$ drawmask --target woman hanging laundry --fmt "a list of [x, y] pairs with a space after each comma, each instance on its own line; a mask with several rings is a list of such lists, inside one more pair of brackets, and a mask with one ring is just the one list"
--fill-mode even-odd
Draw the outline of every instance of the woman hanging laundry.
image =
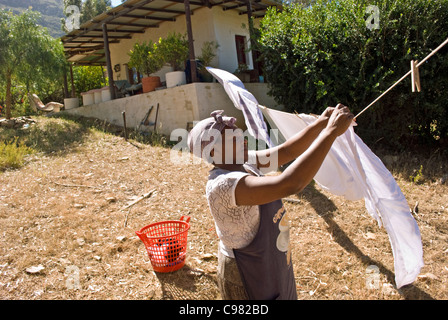
[[[317, 172], [336, 138], [345, 132], [355, 117], [346, 106], [339, 104], [334, 108], [328, 107], [316, 121], [281, 145], [266, 150], [248, 151], [242, 131], [235, 126], [236, 118], [223, 116], [221, 111], [212, 112], [211, 117], [198, 122], [190, 133], [188, 139], [190, 150], [193, 154], [213, 164], [206, 188], [206, 195], [220, 241], [218, 256], [218, 284], [223, 299], [249, 299], [253, 300], [290, 299], [297, 299], [297, 295], [289, 246], [289, 219], [281, 200], [282, 198], [301, 191], [313, 178]], [[273, 160], [277, 167], [293, 161], [281, 174], [274, 176], [264, 176], [259, 169], [270, 166]]]

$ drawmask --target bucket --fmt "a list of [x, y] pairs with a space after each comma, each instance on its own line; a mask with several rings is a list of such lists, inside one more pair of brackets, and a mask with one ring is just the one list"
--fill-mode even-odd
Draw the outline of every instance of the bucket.
[[137, 236], [141, 239], [144, 244], [150, 259], [150, 261], [154, 271], [164, 273], [175, 271], [183, 267], [185, 263], [187, 244], [187, 238], [189, 227], [190, 216], [183, 216], [178, 220], [157, 222], [144, 227], [140, 230], [136, 232]]

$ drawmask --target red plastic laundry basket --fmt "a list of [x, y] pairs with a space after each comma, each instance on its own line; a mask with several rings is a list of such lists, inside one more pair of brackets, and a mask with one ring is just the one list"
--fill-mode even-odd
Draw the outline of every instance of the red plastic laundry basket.
[[190, 216], [183, 216], [178, 220], [157, 222], [144, 227], [140, 230], [136, 232], [137, 236], [141, 239], [144, 244], [150, 259], [154, 272], [173, 272], [183, 267], [185, 263], [187, 244], [187, 237], [190, 226]]

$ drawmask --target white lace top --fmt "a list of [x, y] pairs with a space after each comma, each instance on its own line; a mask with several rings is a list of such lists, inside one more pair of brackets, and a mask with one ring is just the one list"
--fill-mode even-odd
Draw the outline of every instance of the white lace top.
[[209, 179], [206, 188], [206, 195], [211, 212], [214, 219], [217, 233], [220, 240], [220, 251], [224, 254], [230, 257], [234, 257], [233, 250], [245, 247], [254, 239], [259, 227], [260, 218], [258, 205], [252, 206], [240, 206], [236, 205], [235, 194], [235, 189], [239, 180], [243, 177], [251, 174], [259, 176], [263, 174], [255, 167], [247, 163], [244, 166], [247, 172], [239, 172], [229, 171], [217, 168], [210, 171]]

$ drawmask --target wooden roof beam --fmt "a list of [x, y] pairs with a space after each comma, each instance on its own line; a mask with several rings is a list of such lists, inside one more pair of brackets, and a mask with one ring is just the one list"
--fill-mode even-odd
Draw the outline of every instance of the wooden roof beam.
[[65, 53], [71, 55], [69, 56], [80, 55], [94, 55], [99, 54], [95, 52], [104, 47], [100, 47], [102, 48], [93, 49], [89, 49], [85, 48], [86, 49], [80, 48], [72, 48], [78, 50], [70, 50], [65, 52]]
[[[154, 8], [142, 7], [137, 10], [143, 10], [151, 12], [171, 13], [174, 14], [185, 14], [185, 12], [181, 10], [177, 10], [161, 8]], [[131, 7], [133, 6], [127, 5], [122, 5], [125, 7]]]
[[[140, 30], [122, 29], [108, 29], [108, 33], [141, 33], [145, 33], [145, 30]], [[101, 29], [93, 29], [95, 30], [90, 30], [92, 31], [101, 32]]]
[[221, 9], [224, 11], [235, 9], [242, 7], [246, 7], [246, 4], [240, 4], [238, 5], [226, 6]]
[[[133, 37], [130, 35], [108, 35], [109, 38], [114, 39], [130, 39]], [[83, 38], [101, 38], [102, 40], [103, 36], [104, 35], [94, 35], [91, 34], [83, 36]], [[73, 42], [77, 43], [74, 41], [73, 41]]]
[[[70, 43], [83, 44], [89, 44], [104, 43], [104, 42], [102, 39], [101, 41], [97, 40], [88, 40], [84, 41], [80, 40], [73, 40], [75, 41], [70, 41]], [[119, 43], [119, 41], [117, 40], [113, 40], [108, 42], [112, 43]]]
[[[262, 8], [258, 9], [252, 10], [252, 14], [258, 12], [262, 12], [266, 11], [267, 8]], [[248, 11], [242, 11], [244, 12], [240, 12], [239, 15], [246, 15], [250, 12]]]
[[132, 27], [149, 28], [157, 28], [160, 26], [156, 25], [148, 25], [132, 23], [128, 22], [128, 23], [123, 22], [119, 22], [111, 21], [113, 22], [108, 22], [107, 25], [111, 25], [128, 26]]
[[[226, 4], [230, 3], [234, 3], [247, 4], [246, 0], [221, 0], [223, 1], [213, 3], [210, 5], [214, 6]], [[251, 0], [251, 2], [256, 3], [261, 2], [261, 0]]]
[[[127, 29], [119, 30], [115, 29], [113, 30], [109, 30], [110, 33], [128, 33], [126, 34], [133, 33], [143, 33], [146, 31], [142, 30], [133, 30]], [[101, 37], [102, 39], [102, 35], [86, 35], [87, 33], [83, 34], [85, 35], [80, 36], [79, 36], [76, 34], [70, 35], [66, 35], [66, 37], [72, 38], [85, 37], [89, 38], [90, 37]], [[130, 36], [129, 35], [125, 35], [121, 36], [117, 35], [115, 36], [109, 36], [112, 38], [122, 38], [126, 39]], [[93, 32], [102, 32], [102, 30], [100, 29], [94, 29], [89, 31]], [[69, 41], [71, 40], [67, 39], [63, 42], [71, 42]]]
[[[166, 18], [156, 17], [152, 17], [145, 15], [143, 16], [131, 14], [126, 14], [121, 17], [124, 17], [138, 19], [148, 20], [165, 21], [176, 21], [176, 19], [174, 18]], [[107, 13], [110, 15], [113, 13]], [[112, 23], [107, 23], [110, 24]]]
[[[204, 3], [200, 1], [189, 1], [190, 5], [204, 6]], [[164, 1], [170, 2], [179, 3], [183, 4], [185, 2], [182, 0], [166, 0]]]
[[[235, 5], [229, 6], [225, 6], [223, 7], [223, 11], [231, 10], [232, 9], [236, 9], [242, 7], [247, 7], [248, 3], [247, 1], [237, 1], [233, 0], [228, 2], [235, 2], [240, 3]], [[257, 4], [259, 6], [257, 3], [261, 1], [262, 0], [252, 0], [251, 2], [251, 6], [253, 1], [255, 3], [253, 4]], [[257, 8], [256, 10], [252, 10], [252, 12], [257, 11], [263, 10], [263, 8]], [[238, 14], [247, 14], [250, 12], [246, 11], [245, 12], [241, 12]]]

